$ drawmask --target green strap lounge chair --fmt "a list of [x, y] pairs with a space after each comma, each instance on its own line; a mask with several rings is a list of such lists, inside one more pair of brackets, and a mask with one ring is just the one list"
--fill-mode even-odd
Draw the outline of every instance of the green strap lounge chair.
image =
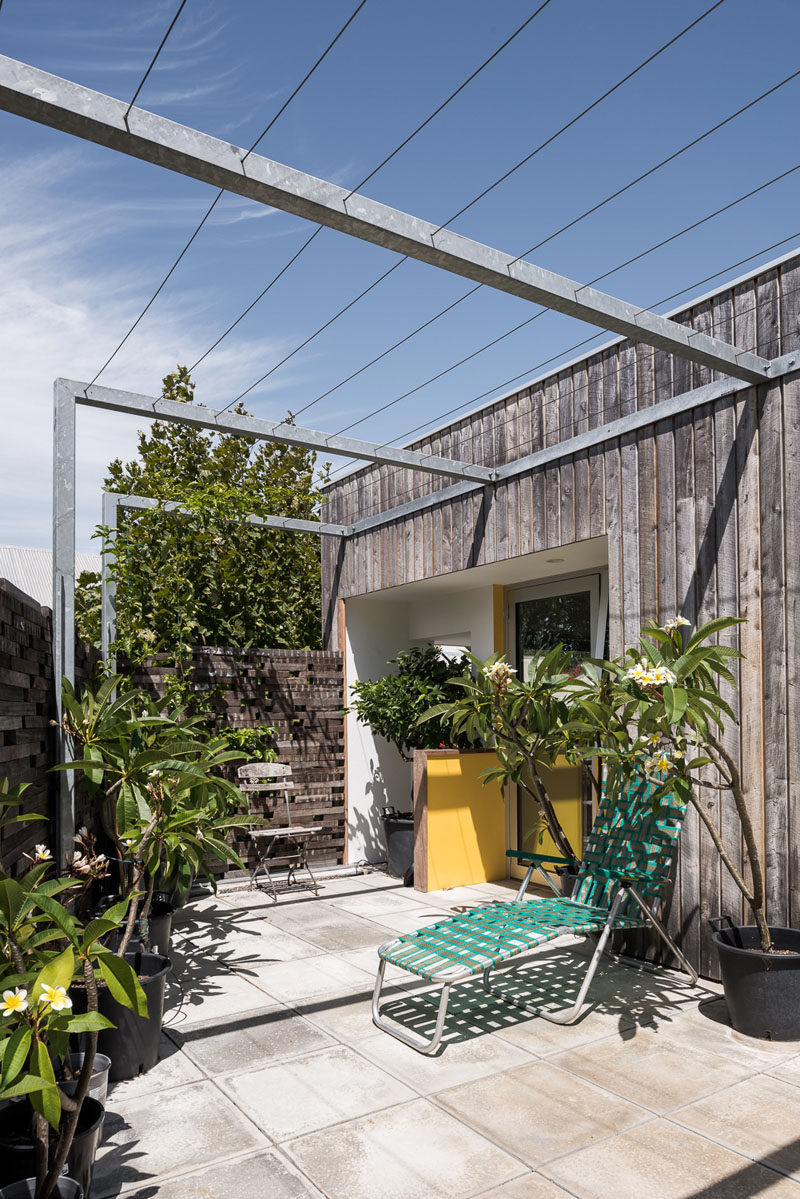
[[[581, 1015], [594, 974], [613, 931], [652, 926], [670, 948], [695, 983], [698, 975], [668, 934], [658, 914], [679, 837], [684, 810], [667, 803], [654, 813], [650, 797], [652, 785], [645, 781], [629, 785], [614, 801], [606, 795], [600, 802], [572, 898], [563, 898], [542, 866], [546, 863], [576, 866], [562, 858], [513, 850], [506, 855], [528, 866], [526, 874], [514, 901], [487, 904], [389, 941], [378, 948], [379, 962], [371, 1012], [376, 1026], [423, 1054], [435, 1054], [443, 1035], [451, 986], [480, 975], [485, 989], [498, 998], [559, 1024], [571, 1024]], [[563, 935], [600, 933], [574, 1005], [558, 1012], [533, 1007], [499, 990], [492, 982], [493, 969]], [[381, 991], [387, 962], [442, 986], [434, 1032], [430, 1040], [388, 1019], [380, 1009]], [[554, 892], [554, 898], [524, 898], [536, 868]]]

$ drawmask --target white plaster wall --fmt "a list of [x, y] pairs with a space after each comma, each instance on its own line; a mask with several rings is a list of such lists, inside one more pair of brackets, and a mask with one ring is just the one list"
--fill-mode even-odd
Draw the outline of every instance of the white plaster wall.
[[[377, 737], [350, 712], [346, 715], [347, 737], [348, 862], [352, 864], [362, 861], [380, 861], [386, 857], [380, 814], [384, 806], [391, 805], [410, 812], [412, 777], [411, 766], [403, 761], [395, 747], [381, 737]], [[367, 597], [346, 600], [346, 660], [345, 664], [349, 703], [352, 684], [358, 679], [375, 679], [388, 673], [387, 661], [409, 645], [407, 606]]]
[[[389, 601], [383, 596], [355, 597], [346, 601], [346, 673], [348, 693], [357, 679], [375, 679], [387, 673], [387, 660], [414, 643], [430, 641], [469, 646], [478, 657], [487, 657], [493, 650], [493, 595], [491, 585], [468, 590], [422, 595], [417, 599], [406, 589], [404, 602]], [[377, 861], [385, 857], [380, 809], [388, 805], [411, 812], [412, 767], [403, 761], [395, 747], [359, 723], [354, 713], [347, 713], [347, 739], [348, 862]]]

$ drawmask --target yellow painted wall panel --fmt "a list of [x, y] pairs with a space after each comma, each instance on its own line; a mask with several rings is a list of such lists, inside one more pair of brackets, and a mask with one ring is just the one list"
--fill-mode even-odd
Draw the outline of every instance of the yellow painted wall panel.
[[506, 878], [506, 829], [505, 806], [498, 782], [484, 786], [478, 776], [497, 761], [494, 753], [469, 753], [438, 756], [428, 755], [427, 768], [428, 889], [434, 890]]

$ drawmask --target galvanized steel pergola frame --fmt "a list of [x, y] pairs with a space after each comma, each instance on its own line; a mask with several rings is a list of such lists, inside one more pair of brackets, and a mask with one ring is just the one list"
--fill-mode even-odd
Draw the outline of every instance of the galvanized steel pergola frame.
[[[59, 379], [55, 385], [54, 506], [54, 674], [74, 681], [75, 426], [77, 405], [140, 415], [217, 431], [280, 441], [319, 451], [458, 479], [453, 485], [349, 526], [320, 525], [271, 516], [263, 522], [269, 526], [346, 538], [461, 494], [508, 478], [753, 385], [772, 381], [795, 368], [795, 354], [771, 361], [520, 259], [312, 176], [0, 54], [0, 109], [116, 150], [329, 227], [703, 365], [723, 374], [721, 379], [495, 469], [225, 412]], [[60, 853], [71, 848], [74, 819], [71, 772], [62, 772], [59, 842]]]

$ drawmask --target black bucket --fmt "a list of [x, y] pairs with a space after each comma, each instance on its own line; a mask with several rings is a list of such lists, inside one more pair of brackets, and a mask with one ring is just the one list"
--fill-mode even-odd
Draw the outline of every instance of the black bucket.
[[[24, 1139], [31, 1127], [32, 1109], [27, 1099], [13, 1102], [0, 1113], [0, 1183], [2, 1187], [34, 1177], [36, 1172], [35, 1147], [32, 1141]], [[65, 1176], [79, 1184], [85, 1195], [89, 1194], [95, 1157], [100, 1139], [104, 1114], [104, 1107], [95, 1100], [87, 1097], [83, 1102], [73, 1143], [67, 1158]], [[54, 1138], [50, 1146], [51, 1160], [57, 1143]]]
[[133, 1078], [152, 1069], [158, 1059], [166, 980], [166, 976], [171, 968], [171, 961], [163, 955], [136, 951], [125, 953], [125, 960], [131, 964], [136, 972], [147, 999], [148, 1013], [146, 1017], [141, 1017], [115, 1000], [106, 987], [100, 988], [98, 1008], [110, 1020], [116, 1027], [100, 1031], [97, 1049], [111, 1059], [110, 1081], [115, 1082]]
[[414, 822], [412, 817], [392, 816], [394, 817], [383, 816], [383, 822], [387, 848], [387, 872], [393, 877], [404, 878], [409, 870], [413, 867], [414, 851]]
[[719, 957], [723, 986], [731, 1024], [736, 1031], [751, 1037], [776, 1041], [800, 1040], [800, 930], [780, 927], [769, 927], [774, 946], [781, 953], [763, 953], [758, 929], [754, 926], [731, 926], [712, 933]]

